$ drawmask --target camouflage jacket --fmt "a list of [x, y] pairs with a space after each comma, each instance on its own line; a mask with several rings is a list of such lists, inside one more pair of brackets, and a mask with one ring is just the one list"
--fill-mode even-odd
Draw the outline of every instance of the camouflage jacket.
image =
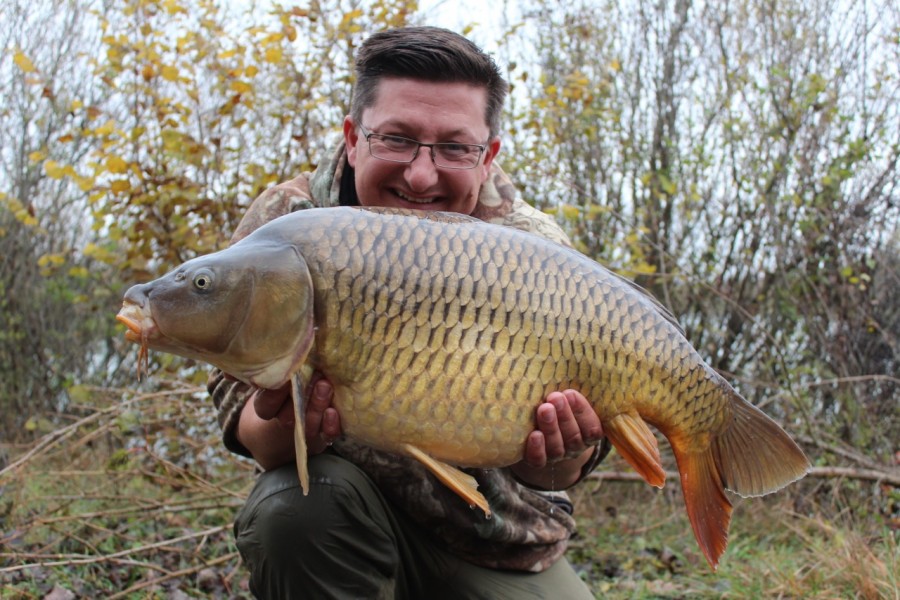
[[[334, 443], [334, 451], [363, 468], [387, 498], [427, 531], [431, 532], [454, 554], [470, 562], [487, 567], [527, 571], [540, 571], [550, 566], [562, 555], [575, 528], [571, 505], [565, 493], [533, 490], [520, 484], [508, 469], [470, 470], [494, 511], [490, 519], [471, 509], [415, 460], [388, 454], [344, 440]], [[328, 162], [316, 170], [269, 189], [254, 201], [239, 225], [232, 241], [237, 241], [268, 221], [293, 211], [320, 206], [356, 204], [352, 170], [346, 163], [342, 144]], [[480, 190], [478, 205], [472, 215], [483, 220], [531, 231], [557, 242], [568, 244], [567, 236], [550, 218], [519, 199], [510, 180], [496, 164]], [[250, 456], [235, 437], [239, 415], [250, 393], [246, 384], [225, 380], [218, 370], [210, 376], [209, 389], [216, 405], [226, 447], [239, 454]], [[587, 473], [603, 457], [600, 451], [582, 473]]]

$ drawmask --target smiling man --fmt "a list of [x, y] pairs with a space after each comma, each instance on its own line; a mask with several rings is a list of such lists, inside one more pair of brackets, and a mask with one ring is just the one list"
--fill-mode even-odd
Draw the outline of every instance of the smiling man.
[[[484, 119], [486, 108], [486, 89], [466, 83], [439, 83], [400, 78], [385, 78], [379, 83], [378, 102], [346, 119], [344, 125], [348, 164], [355, 169], [358, 199], [361, 205], [448, 211], [470, 214], [474, 211], [481, 187], [500, 148], [500, 138], [491, 132]], [[412, 140], [434, 140], [436, 145], [422, 146]]]
[[[341, 439], [340, 415], [331, 405], [332, 387], [323, 377], [314, 384], [306, 416], [311, 491], [302, 496], [294, 465], [292, 408], [286, 390], [254, 390], [216, 371], [208, 384], [218, 410], [227, 448], [255, 459], [264, 470], [234, 525], [238, 547], [251, 572], [251, 591], [263, 598], [592, 598], [563, 555], [574, 528], [571, 503], [561, 490], [576, 484], [605, 456], [600, 422], [584, 397], [570, 390], [550, 394], [535, 412], [535, 430], [524, 440], [525, 460], [508, 468], [473, 472], [495, 515], [489, 520], [469, 508], [412, 459], [385, 454]], [[269, 189], [253, 203], [235, 233], [234, 242], [268, 221], [289, 212], [319, 206], [354, 205], [451, 211], [530, 231], [565, 244], [566, 236], [551, 219], [524, 203], [495, 161], [500, 150], [499, 123], [507, 86], [495, 63], [469, 40], [450, 31], [428, 27], [408, 27], [374, 34], [360, 48], [356, 63], [357, 80], [350, 115], [344, 119], [342, 145], [315, 171]]]

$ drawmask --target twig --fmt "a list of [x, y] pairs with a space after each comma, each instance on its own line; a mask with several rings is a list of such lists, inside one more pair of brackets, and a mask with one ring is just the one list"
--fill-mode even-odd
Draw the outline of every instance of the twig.
[[231, 529], [232, 524], [226, 524], [175, 538], [164, 540], [151, 544], [117, 552], [110, 554], [92, 557], [68, 558], [64, 560], [26, 564], [0, 568], [0, 573], [10, 572], [39, 567], [96, 564], [133, 555], [142, 552], [159, 548], [163, 548], [179, 542], [215, 534]]
[[127, 597], [130, 594], [145, 588], [159, 584], [168, 580], [192, 574], [209, 567], [232, 560], [239, 555], [236, 551], [209, 561], [204, 562], [203, 564], [171, 572], [162, 577], [148, 580], [134, 585], [127, 589], [108, 597], [108, 600], [114, 600]]
[[[69, 437], [82, 427], [100, 419], [105, 416], [119, 411], [129, 406], [160, 397], [196, 393], [199, 388], [195, 387], [189, 387], [144, 394], [130, 399], [115, 403], [108, 407], [99, 410], [77, 421], [47, 434], [30, 450], [0, 471], [0, 477], [15, 471], [34, 458], [48, 451], [63, 440]], [[98, 391], [110, 391], [99, 388]]]
[[[812, 467], [807, 476], [819, 478], [843, 478], [876, 481], [900, 488], [900, 472], [893, 470], [866, 469], [850, 467]], [[631, 471], [597, 471], [588, 475], [586, 479], [599, 480], [609, 480], [631, 482], [644, 482], [643, 478], [638, 473]], [[665, 471], [666, 479], [679, 481], [679, 474], [674, 471]]]
[[887, 484], [896, 487], [900, 487], [900, 471], [894, 470], [890, 472], [886, 471], [871, 469], [863, 469], [848, 467], [813, 467], [809, 476], [824, 478], [835, 477], [875, 481]]

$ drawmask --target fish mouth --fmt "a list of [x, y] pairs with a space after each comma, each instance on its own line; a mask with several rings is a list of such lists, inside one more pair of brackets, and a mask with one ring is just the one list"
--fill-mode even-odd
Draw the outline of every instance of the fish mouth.
[[149, 342], [151, 334], [156, 333], [158, 329], [155, 322], [147, 309], [137, 304], [126, 300], [115, 318], [127, 327], [125, 334], [126, 340], [139, 344], [140, 346], [137, 362], [137, 372], [138, 380], [147, 372], [149, 364]]
[[125, 334], [125, 338], [129, 341], [139, 343], [145, 343], [152, 333], [156, 331], [156, 324], [152, 317], [144, 309], [137, 305], [129, 302], [124, 302], [122, 307], [116, 316], [116, 320], [124, 324], [127, 328]]

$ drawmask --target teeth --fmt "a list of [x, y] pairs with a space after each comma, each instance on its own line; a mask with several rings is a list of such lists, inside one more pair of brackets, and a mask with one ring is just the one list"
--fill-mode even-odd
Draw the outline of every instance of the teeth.
[[406, 201], [419, 204], [428, 204], [433, 202], [435, 198], [415, 198], [407, 195], [399, 191], [396, 191], [397, 196]]

